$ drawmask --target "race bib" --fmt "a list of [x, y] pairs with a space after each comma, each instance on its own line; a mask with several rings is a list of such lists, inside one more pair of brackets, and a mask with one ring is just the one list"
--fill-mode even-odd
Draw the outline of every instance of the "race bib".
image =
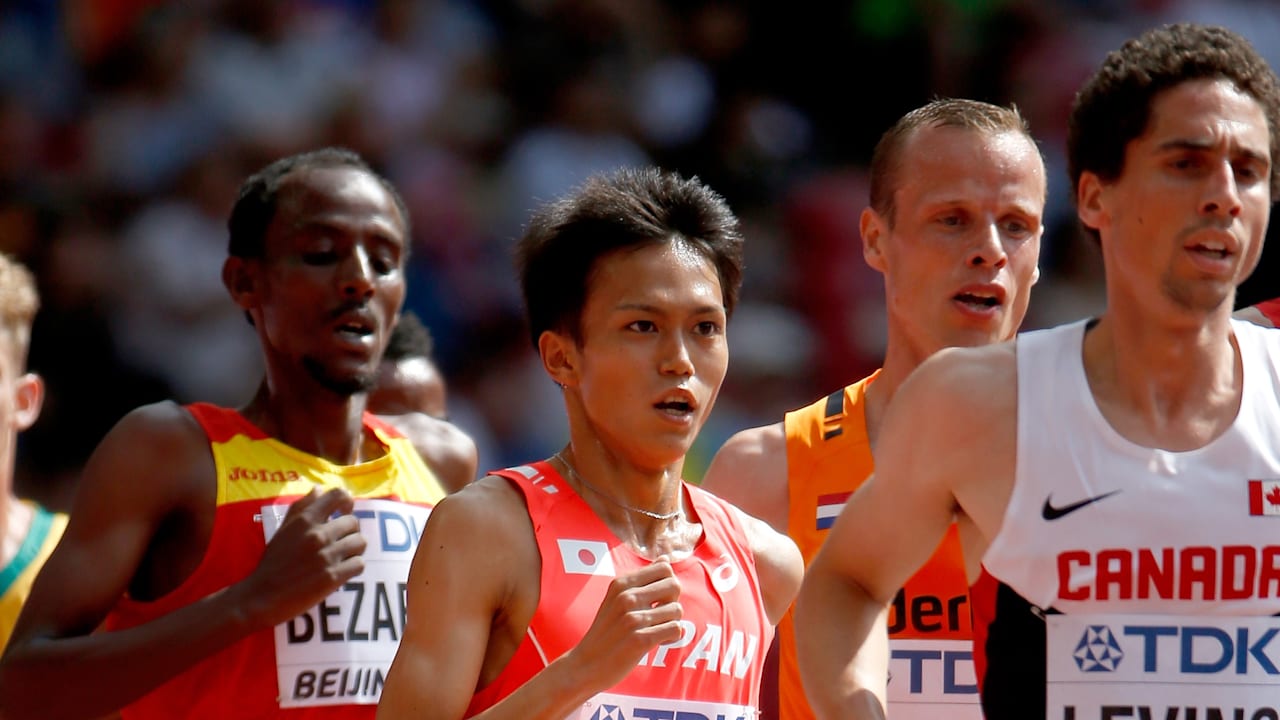
[[[357, 499], [353, 510], [368, 546], [363, 556], [365, 570], [308, 611], [274, 628], [280, 707], [296, 707], [347, 704], [377, 704], [405, 625], [407, 578], [411, 562], [430, 510], [422, 507], [381, 499]], [[271, 540], [289, 508], [285, 505], [269, 505], [262, 508], [263, 526], [267, 541]]]
[[1048, 615], [1047, 620], [1047, 720], [1213, 720], [1280, 720], [1280, 617], [1209, 617], [1158, 615]]
[[890, 715], [895, 720], [933, 720], [944, 718], [951, 720], [983, 720], [972, 654], [972, 642], [963, 640], [894, 639], [889, 642], [891, 652], [887, 693]]
[[756, 708], [731, 704], [633, 696], [608, 693], [602, 693], [593, 697], [577, 712], [570, 715], [566, 720], [756, 720], [759, 712]]

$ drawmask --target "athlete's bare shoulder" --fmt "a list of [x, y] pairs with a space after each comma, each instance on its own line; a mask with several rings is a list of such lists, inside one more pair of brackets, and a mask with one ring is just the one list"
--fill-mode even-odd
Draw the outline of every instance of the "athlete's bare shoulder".
[[975, 347], [953, 347], [940, 350], [919, 366], [901, 387], [891, 406], [909, 403], [931, 405], [939, 410], [957, 410], [965, 413], [1002, 412], [1009, 409], [1009, 401], [1016, 401], [1017, 379], [1016, 347], [1013, 340], [1001, 343]]
[[723, 498], [753, 516], [762, 519], [779, 532], [786, 533], [788, 508], [786, 441], [783, 423], [778, 423], [745, 429], [731, 436], [717, 452], [705, 474], [701, 487]]
[[1012, 341], [995, 345], [941, 350], [919, 366], [901, 387], [890, 404], [882, 429], [876, 473], [905, 495], [918, 498], [933, 497], [973, 522], [987, 538], [993, 537], [1002, 519], [1013, 481], [1017, 428], [1017, 366], [1015, 345]]
[[477, 448], [471, 437], [449, 421], [418, 412], [411, 412], [397, 415], [379, 415], [379, 419], [395, 428], [411, 441], [429, 467], [433, 471], [449, 493], [456, 492], [476, 479], [478, 460]]
[[524, 627], [536, 606], [538, 581], [541, 563], [536, 537], [523, 494], [505, 477], [488, 475], [441, 499], [433, 509], [418, 551], [423, 558], [414, 563], [426, 562], [444, 568], [447, 576], [470, 579], [474, 590], [497, 610], [501, 609], [503, 625]]
[[[89, 469], [109, 470], [112, 477], [134, 472], [133, 477], [196, 478], [202, 486], [213, 480], [214, 468], [207, 435], [190, 411], [178, 403], [167, 400], [137, 407], [123, 416], [101, 441], [89, 460]], [[149, 473], [153, 470], [162, 473], [157, 476], [135, 473]]]

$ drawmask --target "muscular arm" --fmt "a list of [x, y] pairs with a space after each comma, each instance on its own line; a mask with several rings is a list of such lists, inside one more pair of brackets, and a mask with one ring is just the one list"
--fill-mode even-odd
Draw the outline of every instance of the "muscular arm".
[[[455, 720], [462, 717], [476, 689], [493, 682], [523, 638], [537, 603], [540, 561], [531, 525], [519, 494], [501, 478], [489, 477], [442, 501], [433, 511], [419, 546], [410, 575], [406, 629], [389, 674], [378, 709], [378, 718], [421, 718]], [[593, 695], [614, 685], [635, 667], [644, 653], [661, 642], [674, 642], [679, 636], [678, 585], [668, 563], [655, 563], [631, 575], [614, 579], [588, 632], [574, 648], [554, 661], [508, 697], [475, 717], [487, 719], [566, 718]]]
[[789, 498], [787, 490], [787, 463], [785, 435], [782, 422], [770, 425], [746, 429], [729, 438], [714, 457], [705, 474], [701, 486], [728, 501], [752, 516], [761, 519], [778, 532], [786, 534], [788, 529]]
[[[164, 523], [188, 519], [203, 506], [212, 514], [214, 499], [213, 463], [203, 434], [186, 411], [168, 402], [134, 410], [109, 433], [87, 462], [67, 530], [37, 579], [0, 666], [0, 713], [6, 718], [96, 717], [125, 705], [209, 655], [256, 630], [283, 621], [319, 601], [333, 587], [360, 572], [363, 541], [341, 530], [356, 519], [325, 521], [351, 501], [345, 494], [307, 497], [291, 510], [258, 571], [243, 581], [152, 622], [117, 632], [94, 632], [126, 590], [155, 582], [172, 587], [193, 569], [143, 568], [157, 553], [156, 543]], [[314, 517], [303, 526], [305, 508]], [[326, 535], [342, 538], [334, 545]]]
[[998, 527], [1011, 488], [1016, 427], [1016, 385], [1012, 345], [940, 353], [921, 366], [900, 389], [884, 417], [876, 458], [876, 472], [849, 500], [809, 570], [797, 601], [796, 628], [801, 672], [811, 704], [819, 718], [883, 718], [889, 647], [884, 626], [888, 605], [907, 580], [929, 558], [954, 520], [972, 526], [979, 541], [966, 549], [975, 564]]

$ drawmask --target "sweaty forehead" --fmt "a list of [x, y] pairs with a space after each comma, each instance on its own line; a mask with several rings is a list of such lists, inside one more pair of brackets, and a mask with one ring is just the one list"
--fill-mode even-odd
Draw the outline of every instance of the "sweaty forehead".
[[290, 225], [304, 224], [335, 216], [356, 215], [376, 218], [380, 221], [403, 231], [404, 223], [393, 197], [378, 178], [359, 168], [343, 166], [321, 166], [295, 170], [282, 179], [277, 201], [276, 218]]
[[1033, 142], [1022, 133], [1010, 131], [993, 132], [955, 127], [921, 128], [903, 150], [898, 167], [898, 203], [943, 202], [1011, 195], [1028, 195], [1031, 202], [1043, 202], [1046, 189], [1046, 180], [1043, 162]]

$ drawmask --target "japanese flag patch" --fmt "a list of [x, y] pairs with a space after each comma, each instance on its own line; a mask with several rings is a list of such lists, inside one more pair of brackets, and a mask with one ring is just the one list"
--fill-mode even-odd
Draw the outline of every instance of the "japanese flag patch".
[[581, 574], [614, 577], [616, 573], [606, 542], [568, 539], [557, 539], [565, 574]]

